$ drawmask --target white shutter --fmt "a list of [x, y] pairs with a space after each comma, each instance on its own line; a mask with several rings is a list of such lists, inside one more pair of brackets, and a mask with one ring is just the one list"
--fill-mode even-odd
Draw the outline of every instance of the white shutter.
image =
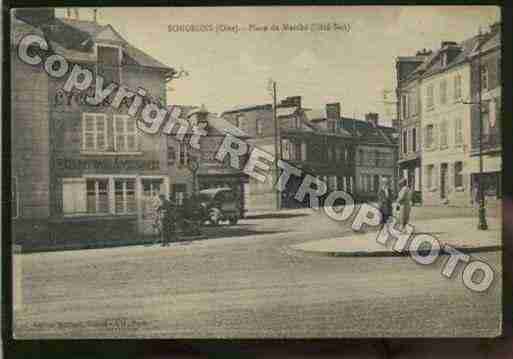
[[301, 145], [301, 159], [302, 161], [306, 161], [307, 159], [307, 146], [305, 142], [302, 142]]
[[86, 212], [86, 182], [84, 178], [64, 178], [62, 183], [63, 193], [63, 213], [66, 214], [81, 213]]

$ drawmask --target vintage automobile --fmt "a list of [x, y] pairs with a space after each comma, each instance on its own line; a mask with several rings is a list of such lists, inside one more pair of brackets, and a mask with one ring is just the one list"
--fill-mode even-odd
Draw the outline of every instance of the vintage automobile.
[[241, 209], [240, 208], [240, 200], [234, 191], [228, 187], [223, 187], [221, 188], [212, 188], [199, 191], [198, 200], [203, 208], [204, 220], [209, 222], [212, 224], [217, 225], [222, 221], [229, 221], [230, 225], [235, 225], [240, 218]]

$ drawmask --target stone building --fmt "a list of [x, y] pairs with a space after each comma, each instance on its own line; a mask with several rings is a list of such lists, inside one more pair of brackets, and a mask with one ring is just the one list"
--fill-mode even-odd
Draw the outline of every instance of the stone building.
[[[479, 47], [475, 47], [470, 55], [471, 63], [471, 92], [470, 97], [473, 101], [471, 116], [471, 145], [470, 152], [471, 156], [466, 172], [470, 174], [472, 186], [477, 188], [477, 180], [481, 178], [486, 201], [489, 204], [496, 203], [501, 198], [502, 186], [501, 180], [502, 166], [502, 133], [501, 128], [502, 116], [501, 75], [501, 38], [500, 23], [495, 23], [490, 28], [489, 32], [483, 34]], [[482, 177], [479, 173], [479, 121], [482, 121], [482, 137], [483, 171]], [[481, 76], [481, 117], [479, 113], [479, 76]]]
[[427, 50], [417, 51], [416, 56], [398, 57], [396, 61], [396, 79], [397, 85], [396, 89], [397, 107], [397, 116], [400, 136], [398, 154], [398, 162], [399, 176], [406, 178], [418, 197], [420, 197], [422, 180], [421, 175], [421, 157], [422, 135], [421, 119], [422, 109], [422, 98], [420, 95], [420, 81], [422, 73], [422, 65], [426, 58], [433, 53]]
[[[270, 154], [274, 157], [280, 158], [280, 150], [283, 151], [283, 145], [280, 149], [280, 140], [275, 134], [275, 125], [273, 121], [273, 109], [271, 104], [241, 106], [222, 112], [221, 117], [244, 132], [248, 137], [248, 143], [252, 146], [256, 147]], [[280, 102], [276, 109], [280, 132], [284, 134], [287, 131], [299, 130], [303, 132], [314, 132], [314, 127], [308, 121], [301, 103], [301, 97], [297, 96], [293, 97], [289, 97]], [[273, 171], [273, 179], [263, 183], [251, 178], [245, 186], [244, 190], [247, 201], [247, 206], [248, 210], [256, 211], [261, 210], [272, 210], [277, 208], [279, 199], [274, 184], [276, 177], [276, 171]], [[302, 150], [305, 151], [306, 147]]]
[[[179, 141], [176, 136], [168, 136], [167, 141], [168, 164], [171, 192], [179, 203], [185, 195], [189, 195], [195, 190], [197, 191], [210, 188], [231, 187], [240, 201], [242, 217], [246, 209], [247, 192], [245, 192], [249, 177], [241, 171], [242, 167], [238, 169], [231, 168], [227, 162], [219, 162], [215, 157], [226, 136], [230, 135], [247, 142], [249, 137], [244, 131], [217, 115], [206, 111], [203, 106], [179, 106], [182, 114], [181, 118], [189, 123], [188, 130], [185, 136], [186, 141]], [[193, 134], [191, 128], [202, 123], [206, 133], [199, 140], [199, 149], [190, 145], [190, 139]], [[197, 169], [195, 174], [193, 164], [197, 162]], [[246, 162], [241, 158], [241, 167]]]
[[17, 241], [29, 246], [36, 246], [40, 243], [66, 245], [78, 241], [101, 241], [105, 239], [121, 239], [151, 232], [155, 200], [159, 193], [169, 194], [169, 181], [166, 140], [164, 136], [146, 134], [138, 129], [134, 118], [127, 115], [128, 104], [124, 101], [117, 110], [110, 106], [110, 99], [96, 106], [85, 103], [85, 93], [62, 91], [69, 74], [56, 78], [48, 75], [43, 66], [30, 66], [20, 60], [16, 52], [20, 40], [27, 34], [38, 34], [46, 39], [51, 53], [63, 56], [70, 64], [77, 64], [103, 76], [107, 85], [111, 81], [132, 89], [143, 88], [154, 101], [165, 105], [166, 85], [174, 73], [173, 69], [131, 45], [109, 25], [101, 25], [93, 21], [55, 17], [53, 9], [21, 9], [13, 17], [11, 45], [12, 85], [12, 168], [14, 233]]
[[311, 114], [313, 122], [319, 127], [328, 129], [333, 132], [346, 134], [345, 146], [347, 162], [343, 165], [348, 172], [346, 176], [347, 184], [344, 188], [347, 192], [351, 193], [355, 199], [361, 202], [376, 200], [378, 191], [382, 178], [388, 178], [392, 186], [395, 187], [397, 155], [397, 129], [379, 124], [379, 117], [377, 113], [367, 113], [364, 120], [341, 116], [340, 111], [329, 119], [328, 114], [338, 112], [329, 107], [341, 108], [339, 103], [327, 105], [326, 110], [326, 118]]

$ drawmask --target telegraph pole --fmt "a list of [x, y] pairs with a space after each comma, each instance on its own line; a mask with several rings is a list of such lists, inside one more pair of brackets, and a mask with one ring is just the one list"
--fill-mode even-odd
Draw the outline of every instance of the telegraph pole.
[[482, 74], [481, 51], [481, 47], [482, 35], [481, 28], [479, 28], [478, 39], [478, 98], [478, 109], [479, 113], [478, 117], [479, 121], [479, 173], [478, 184], [479, 206], [479, 218], [478, 229], [483, 230], [487, 230], [488, 228], [486, 217], [485, 198], [483, 188], [483, 159], [482, 146], [483, 138], [482, 140], [483, 133], [482, 110]]
[[276, 190], [276, 209], [279, 210], [281, 209], [281, 193], [278, 187], [279, 173], [279, 169], [278, 162], [281, 158], [280, 144], [281, 140], [280, 135], [280, 127], [278, 123], [277, 114], [277, 99], [276, 82], [272, 81], [273, 110], [273, 117], [275, 133], [274, 139], [275, 145], [275, 168], [276, 184], [275, 182]]

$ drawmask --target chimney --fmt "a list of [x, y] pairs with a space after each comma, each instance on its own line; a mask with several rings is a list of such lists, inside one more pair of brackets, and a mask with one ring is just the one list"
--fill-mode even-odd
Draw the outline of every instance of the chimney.
[[340, 102], [336, 102], [338, 103], [332, 103], [326, 104], [325, 108], [326, 110], [326, 115], [327, 119], [338, 120], [340, 119], [340, 115], [341, 109]]
[[456, 46], [458, 45], [457, 42], [451, 41], [442, 41], [441, 44], [441, 49], [447, 48], [450, 47]]
[[32, 25], [39, 26], [48, 23], [52, 22], [55, 18], [55, 13], [53, 8], [21, 8], [15, 10], [15, 16], [19, 19]]
[[287, 97], [283, 100], [281, 101], [280, 105], [283, 106], [296, 106], [299, 108], [301, 108], [301, 96], [290, 96], [292, 97]]
[[377, 113], [370, 112], [366, 114], [365, 115], [365, 121], [371, 123], [374, 127], [378, 126], [379, 118], [379, 114]]

